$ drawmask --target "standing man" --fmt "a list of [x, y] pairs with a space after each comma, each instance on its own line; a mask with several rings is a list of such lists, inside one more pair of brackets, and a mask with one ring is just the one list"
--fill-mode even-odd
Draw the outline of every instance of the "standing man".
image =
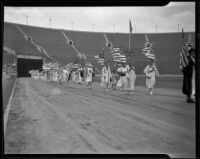
[[[183, 83], [182, 92], [187, 96], [186, 101], [188, 103], [194, 103], [194, 100], [192, 99], [192, 95], [195, 96], [195, 89], [193, 85], [193, 91], [192, 88], [192, 81], [193, 73], [195, 62], [195, 51], [191, 46], [191, 45], [186, 46], [188, 47], [183, 47], [182, 50], [181, 54], [180, 67], [183, 73]], [[194, 81], [193, 84], [195, 83]]]

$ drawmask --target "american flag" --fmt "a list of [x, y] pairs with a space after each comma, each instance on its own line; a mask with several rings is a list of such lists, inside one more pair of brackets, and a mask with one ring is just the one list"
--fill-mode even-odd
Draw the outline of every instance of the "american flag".
[[103, 49], [102, 53], [101, 53], [96, 56], [95, 57], [97, 61], [97, 63], [101, 64], [99, 65], [104, 65], [105, 60], [104, 59], [104, 51]]
[[182, 51], [180, 54], [180, 67], [181, 71], [184, 67], [188, 66], [189, 62], [188, 57], [188, 52], [186, 48], [184, 47], [183, 46]]
[[114, 62], [119, 62], [126, 63], [127, 60], [124, 49], [122, 48], [113, 48], [112, 47], [111, 52], [113, 59]]
[[183, 68], [189, 65], [189, 59], [190, 59], [194, 62], [195, 62], [195, 58], [191, 55], [189, 55], [188, 48], [190, 46], [192, 46], [191, 38], [191, 34], [189, 34], [189, 39], [187, 43], [185, 43], [184, 31], [182, 27], [182, 39], [183, 45], [182, 50], [180, 54], [180, 69], [183, 70]]
[[148, 58], [155, 59], [155, 54], [153, 52], [153, 47], [151, 43], [150, 42], [146, 42], [148, 43], [145, 43], [145, 47], [146, 48], [142, 49], [143, 54]]

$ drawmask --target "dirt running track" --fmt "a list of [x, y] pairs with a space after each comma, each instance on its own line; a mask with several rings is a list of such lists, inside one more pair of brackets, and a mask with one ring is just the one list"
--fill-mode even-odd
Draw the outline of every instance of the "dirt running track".
[[112, 91], [106, 92], [99, 87], [96, 82], [93, 89], [89, 90], [83, 85], [77, 85], [69, 84], [66, 86], [44, 81], [25, 78], [17, 79], [6, 129], [5, 138], [5, 154], [21, 153], [26, 154], [49, 154], [89, 153], [95, 154], [99, 153], [103, 154], [114, 153], [124, 154], [131, 153], [148, 153], [152, 154], [163, 153], [167, 154], [171, 157], [195, 157], [195, 105], [185, 103], [185, 97], [181, 94], [179, 90], [157, 88], [153, 96], [147, 95], [145, 87], [136, 86], [134, 96], [126, 95], [119, 91]]

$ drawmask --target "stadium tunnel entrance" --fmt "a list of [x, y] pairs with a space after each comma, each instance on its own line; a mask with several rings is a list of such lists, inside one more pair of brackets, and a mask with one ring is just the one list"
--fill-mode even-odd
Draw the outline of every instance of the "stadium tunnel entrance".
[[17, 58], [17, 77], [31, 77], [31, 73], [30, 75], [29, 72], [31, 70], [37, 70], [42, 71], [43, 61], [44, 60], [40, 57], [34, 56], [18, 55]]

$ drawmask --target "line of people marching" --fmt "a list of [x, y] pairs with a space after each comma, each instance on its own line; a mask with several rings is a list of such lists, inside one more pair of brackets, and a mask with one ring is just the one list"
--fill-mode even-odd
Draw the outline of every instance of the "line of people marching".
[[[124, 91], [131, 95], [132, 95], [135, 87], [136, 76], [134, 64], [128, 64], [124, 63], [118, 64], [119, 67], [112, 71], [111, 70], [109, 65], [109, 61], [108, 63], [105, 63], [102, 69], [101, 76], [101, 82], [100, 86], [106, 90], [104, 91], [108, 91], [111, 87], [112, 90], [120, 89], [118, 90]], [[94, 67], [90, 64], [88, 64], [84, 67], [79, 67], [76, 69], [50, 69], [45, 71], [45, 70], [41, 72], [37, 71], [30, 71], [31, 74], [33, 78], [38, 79], [42, 79], [55, 82], [66, 85], [67, 83], [80, 84], [86, 83], [87, 88], [91, 89], [95, 74], [94, 71]], [[153, 93], [153, 88], [155, 84], [155, 78], [158, 73], [158, 71], [155, 65], [155, 63], [154, 59], [149, 59], [149, 65], [144, 69], [144, 73], [146, 76], [146, 84], [148, 92], [151, 96]]]
[[78, 67], [77, 69], [73, 69], [65, 68], [66, 69], [53, 68], [53, 67], [49, 69], [44, 70], [40, 72], [37, 70], [32, 70], [28, 73], [30, 73], [32, 78], [36, 79], [40, 79], [47, 80], [53, 82], [57, 82], [65, 85], [70, 82], [75, 84], [76, 83], [80, 84], [85, 82], [87, 83], [87, 87], [91, 89], [92, 84], [94, 75], [93, 67], [90, 63], [89, 65], [86, 65], [86, 67]]
[[[107, 92], [110, 84], [114, 90], [118, 88], [119, 88], [119, 90], [125, 91], [132, 96], [135, 86], [136, 77], [135, 68], [133, 65], [134, 64], [128, 64], [122, 63], [116, 71], [116, 74], [115, 71], [112, 75], [109, 65], [109, 63], [105, 63], [105, 65], [102, 69], [101, 87], [105, 88], [105, 89]], [[144, 70], [144, 74], [146, 75], [146, 84], [148, 92], [151, 95], [153, 95], [153, 90], [155, 83], [155, 78], [157, 74], [158, 76], [158, 70], [156, 67], [154, 59], [149, 59], [149, 63]]]

